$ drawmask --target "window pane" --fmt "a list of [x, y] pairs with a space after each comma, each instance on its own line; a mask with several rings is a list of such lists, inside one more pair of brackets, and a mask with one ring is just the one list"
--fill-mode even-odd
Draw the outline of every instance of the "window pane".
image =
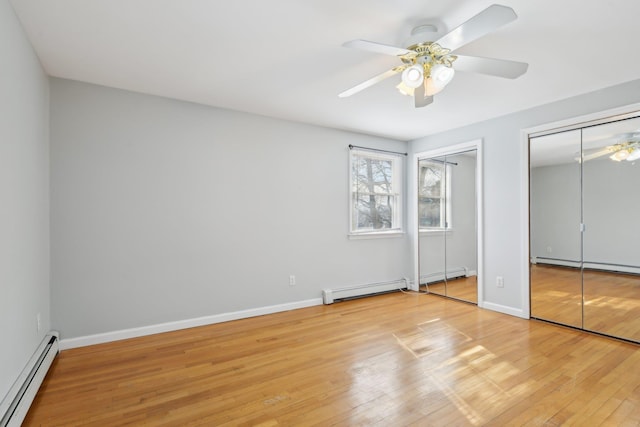
[[354, 220], [353, 229], [356, 230], [371, 229], [375, 230], [382, 229], [389, 229], [393, 228], [393, 212], [395, 200], [395, 196], [368, 195], [361, 194], [354, 194], [353, 203]]
[[421, 197], [419, 200], [419, 226], [423, 228], [430, 228], [435, 227], [439, 228], [443, 227], [442, 220], [441, 198], [431, 198]]
[[392, 193], [392, 160], [383, 160], [372, 158], [359, 157], [353, 163], [353, 183], [354, 187], [353, 191], [359, 192], [376, 193]]
[[401, 164], [398, 157], [385, 154], [351, 151], [351, 232], [370, 232], [401, 229], [400, 194], [402, 183], [401, 179], [402, 175]]
[[443, 179], [443, 165], [435, 163], [425, 163], [420, 169], [420, 180], [419, 195], [422, 196], [434, 198], [440, 198], [442, 195]]
[[428, 228], [451, 229], [451, 179], [452, 171], [451, 164], [447, 164], [446, 161], [420, 160], [419, 165], [419, 170], [418, 193], [419, 193], [418, 218], [420, 228]]

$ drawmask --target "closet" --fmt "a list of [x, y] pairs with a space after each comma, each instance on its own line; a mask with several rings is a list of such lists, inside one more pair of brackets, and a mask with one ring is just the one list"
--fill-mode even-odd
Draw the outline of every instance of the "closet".
[[473, 303], [478, 302], [477, 203], [477, 149], [473, 145], [468, 149], [436, 156], [425, 155], [418, 158], [418, 180], [417, 187], [418, 199], [419, 271], [420, 285], [431, 293]]
[[530, 185], [530, 298], [531, 317], [640, 343], [640, 193], [640, 113], [612, 119], [539, 135], [531, 135], [529, 139]]

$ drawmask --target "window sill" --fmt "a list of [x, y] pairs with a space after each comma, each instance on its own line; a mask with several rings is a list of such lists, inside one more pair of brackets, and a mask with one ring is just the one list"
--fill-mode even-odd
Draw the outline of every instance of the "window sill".
[[405, 233], [402, 231], [386, 231], [382, 232], [377, 232], [355, 233], [350, 233], [348, 236], [350, 240], [370, 239], [387, 238], [395, 238], [404, 237]]
[[421, 229], [419, 232], [420, 235], [440, 235], [449, 234], [453, 233], [454, 229], [450, 228], [446, 229]]

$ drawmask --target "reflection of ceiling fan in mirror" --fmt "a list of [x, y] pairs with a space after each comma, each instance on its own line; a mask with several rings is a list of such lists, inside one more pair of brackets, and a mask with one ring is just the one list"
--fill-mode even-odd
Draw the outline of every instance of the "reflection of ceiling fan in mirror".
[[626, 134], [619, 136], [619, 142], [605, 147], [591, 150], [585, 150], [582, 157], [575, 160], [584, 162], [608, 155], [611, 160], [618, 161], [634, 161], [640, 159], [640, 132], [636, 132], [632, 133]]
[[397, 88], [403, 95], [414, 96], [414, 107], [423, 107], [433, 102], [433, 95], [441, 91], [452, 79], [456, 70], [472, 72], [513, 79], [527, 72], [528, 64], [519, 62], [462, 55], [454, 55], [450, 53], [518, 18], [515, 12], [509, 7], [494, 4], [443, 36], [435, 25], [423, 25], [414, 29], [406, 48], [396, 47], [363, 40], [354, 40], [346, 42], [343, 46], [396, 56], [401, 60], [402, 64], [357, 85], [339, 94], [341, 98], [348, 97], [392, 76], [401, 73], [401, 81]]

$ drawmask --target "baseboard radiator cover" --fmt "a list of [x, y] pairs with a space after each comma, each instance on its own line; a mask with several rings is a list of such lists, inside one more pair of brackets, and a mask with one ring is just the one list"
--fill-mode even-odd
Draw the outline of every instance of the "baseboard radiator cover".
[[331, 304], [338, 301], [364, 297], [379, 294], [407, 289], [410, 284], [409, 280], [406, 278], [402, 278], [402, 279], [384, 282], [372, 283], [323, 290], [322, 292], [323, 304]]
[[[455, 267], [447, 270], [446, 275], [446, 279], [452, 279], [462, 277], [469, 277], [478, 274], [474, 271], [470, 271], [467, 267]], [[440, 271], [438, 272], [432, 272], [420, 275], [420, 284], [422, 285], [432, 283], [440, 282], [445, 280], [445, 271]]]
[[0, 427], [16, 427], [21, 425], [46, 374], [59, 351], [59, 340], [58, 333], [54, 331], [45, 335], [43, 340], [14, 384], [0, 404]]
[[616, 273], [640, 274], [640, 266], [619, 264], [589, 261], [586, 260], [582, 262], [581, 261], [560, 259], [543, 257], [531, 257], [531, 264], [549, 265], [575, 268], [580, 269], [581, 267], [585, 270], [591, 270]]

